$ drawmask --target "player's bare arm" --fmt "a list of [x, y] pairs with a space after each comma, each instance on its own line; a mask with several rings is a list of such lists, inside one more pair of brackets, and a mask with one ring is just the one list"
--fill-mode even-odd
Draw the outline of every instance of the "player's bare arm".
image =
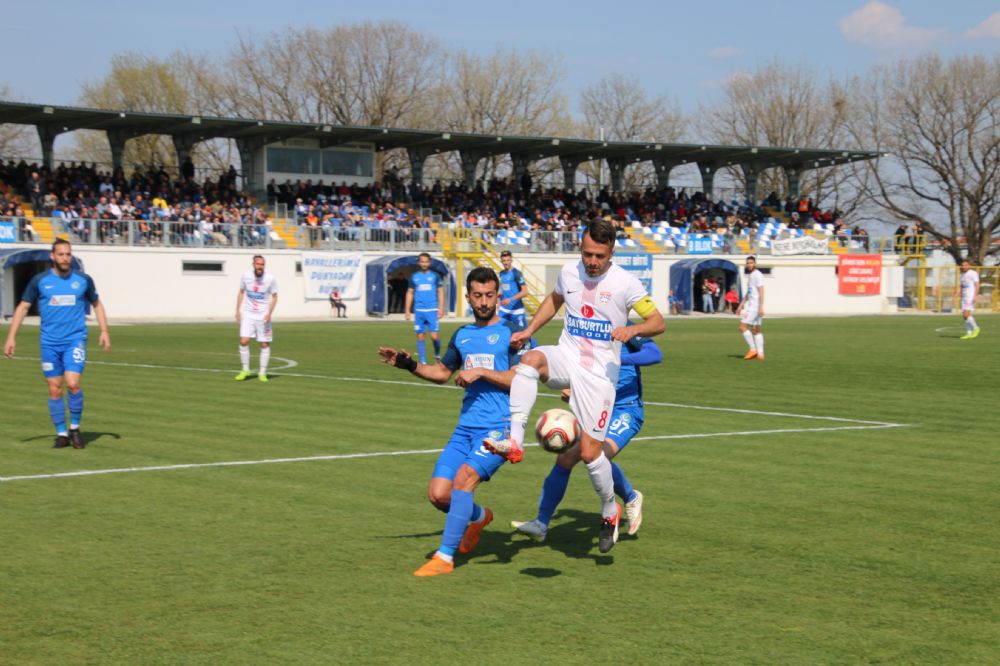
[[473, 369], [463, 370], [459, 372], [455, 379], [455, 384], [460, 387], [467, 387], [479, 379], [483, 379], [505, 390], [509, 390], [510, 386], [515, 374], [515, 370], [511, 369], [504, 371], [498, 371], [485, 368], [471, 368]]
[[382, 361], [388, 365], [407, 370], [418, 377], [439, 384], [444, 384], [451, 378], [453, 371], [443, 364], [439, 362], [433, 365], [422, 364], [417, 361], [404, 349], [397, 350], [386, 347], [379, 347], [379, 355]]
[[563, 296], [553, 291], [546, 298], [541, 305], [528, 325], [524, 330], [514, 333], [511, 338], [511, 346], [518, 348], [524, 341], [529, 340], [534, 333], [541, 328], [551, 320], [563, 305], [565, 300]]
[[237, 322], [241, 322], [241, 316], [242, 304], [244, 296], [244, 292], [241, 288], [238, 292], [238, 295], [236, 305], [236, 313], [235, 318]]
[[275, 310], [278, 300], [278, 293], [272, 293], [270, 306], [264, 318], [264, 322], [270, 322], [272, 318], [273, 311]]
[[106, 313], [103, 303], [97, 299], [92, 305], [100, 329], [99, 344], [105, 352], [109, 351], [111, 344]]
[[444, 289], [443, 286], [438, 288], [438, 319], [443, 319], [446, 313], [445, 310]]
[[765, 300], [764, 299], [765, 293], [764, 287], [759, 287], [758, 290], [759, 301], [758, 310], [758, 316], [763, 317], [765, 316], [764, 304]]
[[22, 301], [15, 309], [15, 310], [4, 347], [4, 355], [8, 358], [13, 358], [16, 350], [16, 336], [19, 329], [31, 307], [31, 303], [27, 301]]
[[651, 299], [647, 296], [634, 303], [632, 309], [644, 319], [641, 323], [616, 328], [610, 333], [613, 339], [622, 342], [627, 342], [636, 336], [651, 337], [661, 334], [665, 329], [665, 320]]
[[404, 309], [404, 317], [408, 322], [412, 317], [412, 308], [414, 296], [414, 290], [410, 287], [406, 292], [405, 298]]

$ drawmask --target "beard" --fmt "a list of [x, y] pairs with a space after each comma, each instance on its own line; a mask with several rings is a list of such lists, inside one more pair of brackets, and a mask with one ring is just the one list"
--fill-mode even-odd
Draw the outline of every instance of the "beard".
[[491, 307], [485, 315], [479, 309], [473, 308], [474, 319], [477, 323], [488, 322], [495, 316], [496, 312], [496, 307]]

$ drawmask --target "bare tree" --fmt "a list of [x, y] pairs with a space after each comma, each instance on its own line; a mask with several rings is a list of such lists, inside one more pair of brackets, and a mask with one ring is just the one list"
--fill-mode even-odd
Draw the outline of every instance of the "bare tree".
[[864, 190], [880, 208], [901, 221], [921, 221], [926, 232], [939, 241], [958, 263], [963, 257], [963, 244], [971, 262], [980, 266], [987, 257], [1000, 255], [1000, 173], [1000, 53], [989, 57], [981, 55], [956, 57], [946, 61], [936, 54], [873, 70], [868, 76], [850, 81], [843, 92], [851, 101], [852, 111], [847, 124], [857, 144], [878, 149], [884, 156], [875, 162], [858, 165], [857, 174]]
[[[0, 155], [12, 157], [33, 157], [41, 154], [36, 135], [29, 126], [14, 124], [0, 124]], [[8, 101], [16, 101], [13, 92], [7, 84], [1, 84], [0, 89], [0, 99]]]
[[[663, 95], [650, 99], [637, 79], [619, 74], [613, 74], [584, 89], [581, 94], [580, 106], [584, 117], [584, 124], [578, 131], [590, 138], [598, 138], [601, 129], [606, 140], [620, 141], [675, 142], [682, 137], [686, 121], [678, 106]], [[655, 184], [655, 169], [647, 162], [634, 165], [626, 171], [624, 186], [626, 190], [637, 189]], [[595, 179], [599, 165], [589, 164], [584, 167], [584, 171], [593, 170]]]
[[[724, 85], [722, 100], [710, 107], [699, 106], [699, 128], [704, 139], [712, 143], [730, 145], [787, 147], [833, 148], [846, 142], [842, 124], [846, 102], [834, 87], [822, 84], [816, 74], [801, 66], [789, 66], [774, 61], [753, 73], [733, 75]], [[848, 210], [855, 199], [852, 192], [845, 196], [847, 169], [812, 164], [800, 182], [801, 194], [812, 197], [816, 202]], [[760, 165], [757, 180], [758, 191], [776, 193], [787, 196], [785, 171]], [[747, 182], [742, 170], [734, 168], [727, 171], [742, 190], [746, 192]], [[753, 198], [757, 196], [755, 192], [747, 194]]]

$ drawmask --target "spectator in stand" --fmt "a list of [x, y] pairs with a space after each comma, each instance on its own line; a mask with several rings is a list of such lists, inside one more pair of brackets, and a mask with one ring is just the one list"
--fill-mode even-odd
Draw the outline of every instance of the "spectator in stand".
[[331, 306], [331, 316], [335, 311], [338, 318], [346, 318], [346, 306], [343, 301], [338, 288], [334, 287], [330, 292], [329, 299]]

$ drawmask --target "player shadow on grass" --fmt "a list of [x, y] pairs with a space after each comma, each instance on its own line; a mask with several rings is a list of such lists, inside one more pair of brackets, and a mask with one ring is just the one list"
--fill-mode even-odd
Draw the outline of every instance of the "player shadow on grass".
[[[81, 431], [81, 437], [85, 445], [89, 445], [94, 442], [106, 437], [116, 440], [122, 439], [121, 434], [113, 432], [91, 431]], [[40, 440], [52, 441], [52, 436], [48, 434], [21, 439], [22, 443], [30, 443]]]
[[[467, 564], [512, 564], [520, 551], [526, 548], [548, 548], [574, 559], [592, 560], [596, 566], [606, 566], [615, 562], [612, 554], [600, 554], [597, 550], [597, 535], [601, 516], [595, 513], [576, 510], [559, 510], [553, 518], [557, 521], [550, 528], [544, 542], [537, 543], [513, 530], [506, 532], [488, 528], [483, 532], [476, 550], [468, 556]], [[531, 567], [520, 570], [522, 574], [542, 578], [553, 577], [561, 574], [560, 569]], [[621, 532], [618, 542], [635, 539]]]

